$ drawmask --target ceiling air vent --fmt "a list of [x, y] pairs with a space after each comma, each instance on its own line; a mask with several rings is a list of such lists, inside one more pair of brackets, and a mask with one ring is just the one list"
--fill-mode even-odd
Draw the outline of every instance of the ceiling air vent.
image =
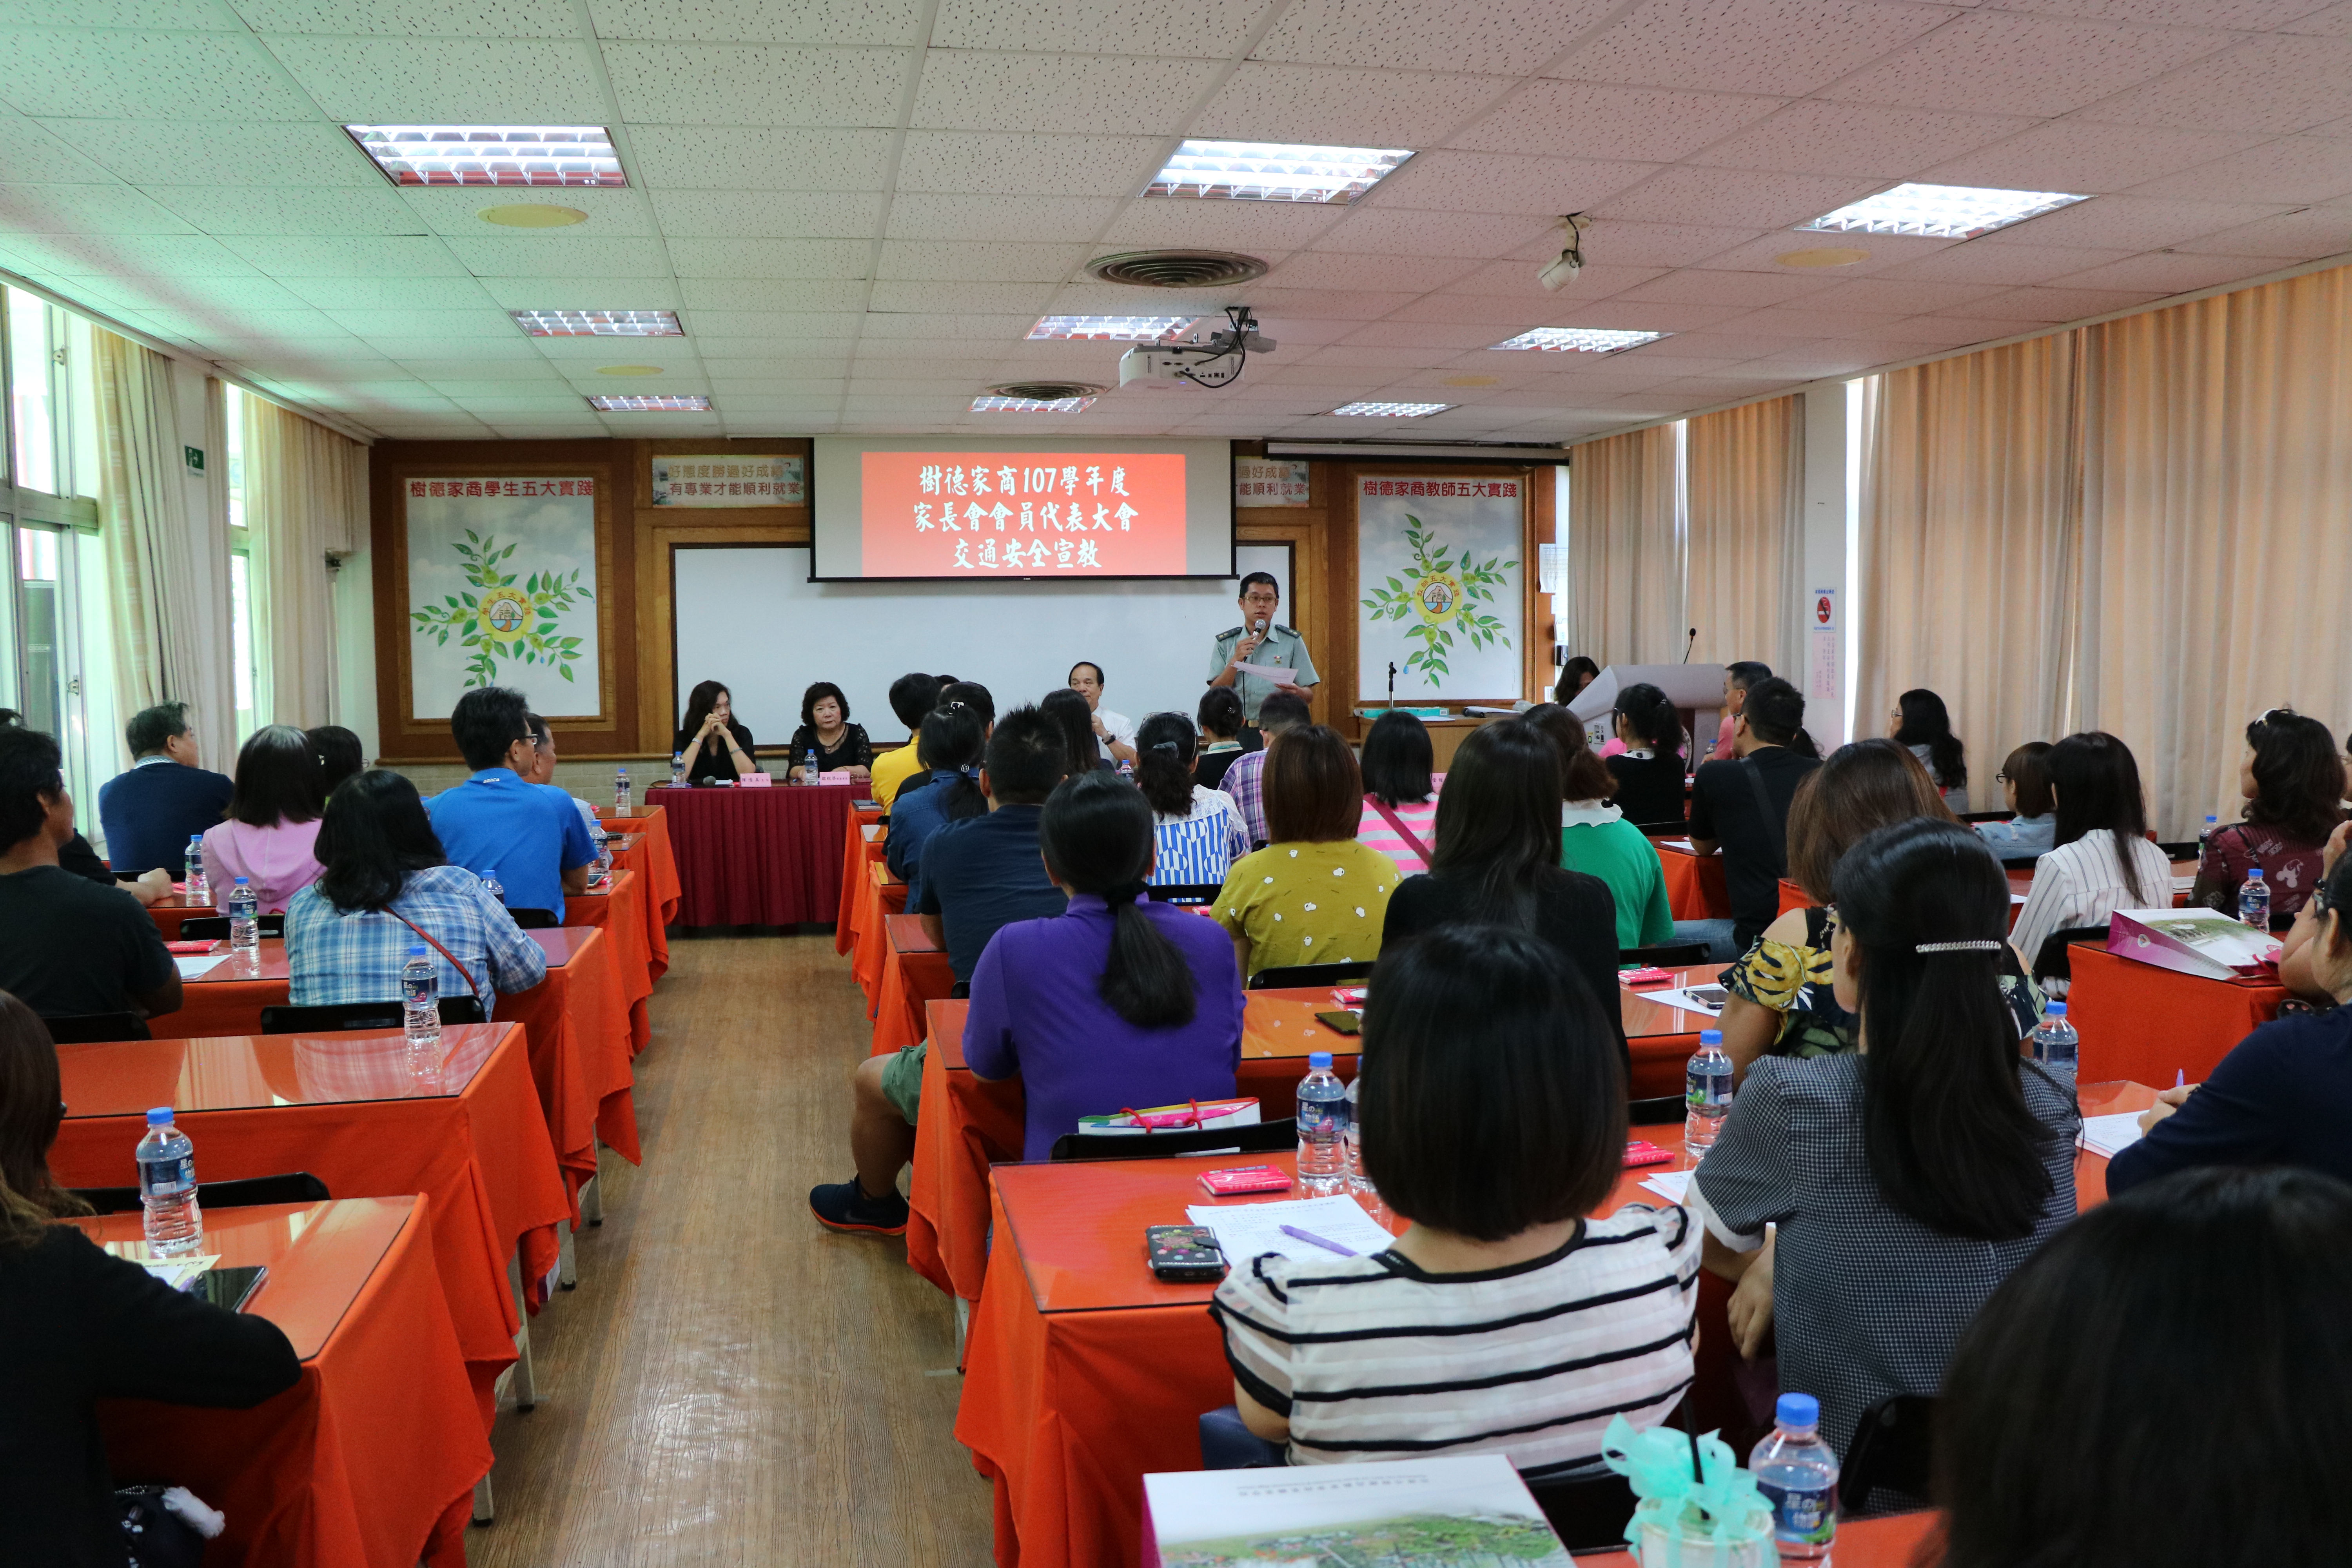
[[990, 388], [992, 393], [1001, 396], [1040, 402], [1053, 402], [1096, 395], [1104, 390], [1097, 384], [1051, 381], [1035, 381], [1003, 384]]
[[1088, 262], [1086, 270], [1093, 278], [1107, 282], [1152, 288], [1211, 288], [1245, 282], [1265, 275], [1269, 265], [1260, 258], [1236, 253], [1191, 249], [1160, 249], [1114, 254]]

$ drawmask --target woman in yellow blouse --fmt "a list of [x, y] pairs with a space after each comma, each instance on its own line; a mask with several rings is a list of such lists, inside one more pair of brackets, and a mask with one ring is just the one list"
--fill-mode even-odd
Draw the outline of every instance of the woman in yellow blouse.
[[1271, 843], [1234, 864], [1214, 905], [1216, 917], [1232, 936], [1244, 976], [1272, 967], [1372, 961], [1380, 951], [1387, 904], [1402, 876], [1391, 858], [1357, 841], [1363, 799], [1358, 765], [1346, 742], [1330, 727], [1303, 724], [1285, 732], [1269, 744], [1264, 773], [1264, 800]]

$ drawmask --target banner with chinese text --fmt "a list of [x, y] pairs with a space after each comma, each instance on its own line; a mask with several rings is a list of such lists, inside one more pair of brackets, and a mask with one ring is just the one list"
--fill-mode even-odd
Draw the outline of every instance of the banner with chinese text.
[[1397, 668], [1394, 689], [1399, 700], [1516, 699], [1522, 688], [1525, 479], [1517, 476], [1489, 479], [1359, 476], [1357, 499], [1360, 610], [1358, 698], [1385, 700], [1391, 661]]
[[1186, 569], [1186, 459], [1180, 454], [934, 453], [871, 450], [862, 455], [862, 575], [872, 577], [1059, 574], [1118, 576], [1182, 575]]
[[1307, 507], [1310, 499], [1309, 464], [1304, 460], [1237, 458], [1234, 463], [1237, 508]]
[[654, 506], [707, 508], [805, 505], [803, 458], [792, 456], [662, 454], [651, 458], [651, 494]]
[[537, 712], [551, 718], [594, 717], [602, 713], [593, 479], [409, 479], [405, 497], [413, 719], [446, 719], [466, 689], [497, 684], [520, 687]]

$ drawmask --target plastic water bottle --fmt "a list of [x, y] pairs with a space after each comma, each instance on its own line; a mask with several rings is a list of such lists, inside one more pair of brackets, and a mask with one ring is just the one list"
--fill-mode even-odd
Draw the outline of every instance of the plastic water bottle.
[[2218, 815], [2208, 813], [2204, 820], [2204, 826], [2200, 837], [2200, 847], [2209, 841], [2218, 829]]
[[2032, 1060], [2045, 1066], [2074, 1068], [2078, 1059], [2078, 1037], [2067, 1016], [2067, 1004], [2053, 1000], [2046, 1003], [2042, 1018], [2030, 1037]]
[[1686, 1062], [1686, 1100], [1685, 1148], [1695, 1153], [1702, 1153], [1714, 1144], [1734, 1098], [1734, 1066], [1723, 1048], [1723, 1036], [1719, 1029], [1706, 1029], [1700, 1033], [1701, 1047]]
[[229, 921], [229, 942], [232, 951], [249, 951], [257, 949], [259, 939], [257, 918], [257, 900], [246, 877], [236, 877], [226, 900], [226, 910]]
[[152, 1253], [159, 1257], [174, 1257], [198, 1252], [204, 1242], [191, 1140], [174, 1125], [173, 1107], [162, 1106], [147, 1111], [148, 1129], [136, 1148], [145, 1238]]
[[2238, 918], [2244, 924], [2266, 934], [2270, 931], [2271, 892], [2259, 866], [2251, 866], [2238, 896]]
[[1347, 1175], [1346, 1139], [1350, 1110], [1347, 1088], [1332, 1070], [1332, 1054], [1325, 1050], [1310, 1053], [1309, 1071], [1300, 1082], [1297, 1092], [1297, 1174], [1302, 1190], [1311, 1195], [1332, 1195], [1343, 1190]]
[[1348, 1120], [1343, 1141], [1346, 1181], [1350, 1190], [1359, 1194], [1378, 1201], [1377, 1189], [1366, 1172], [1362, 1161], [1360, 1120], [1358, 1115], [1360, 1078], [1348, 1081], [1346, 1099]]
[[820, 771], [817, 750], [812, 746], [805, 750], [803, 766], [803, 780], [805, 784], [814, 785], [818, 782]]
[[1759, 1490], [1773, 1508], [1775, 1542], [1781, 1562], [1814, 1563], [1827, 1559], [1836, 1531], [1839, 1468], [1835, 1454], [1818, 1435], [1818, 1399], [1807, 1394], [1789, 1393], [1778, 1396], [1775, 1430], [1752, 1449], [1748, 1467]]
[[617, 766], [614, 785], [614, 811], [616, 816], [628, 816], [631, 810], [631, 786], [628, 771], [625, 765]]
[[613, 869], [614, 862], [608, 834], [601, 825], [593, 830], [592, 837], [595, 847], [594, 878], [600, 881], [609, 878]]
[[506, 890], [496, 876], [495, 868], [489, 868], [483, 874], [481, 879], [484, 889], [494, 900], [501, 905], [506, 904]]
[[411, 944], [401, 972], [400, 982], [404, 1036], [411, 1056], [428, 1055], [437, 1058], [441, 1026], [437, 1005], [438, 973], [423, 943]]
[[191, 905], [204, 905], [209, 902], [210, 895], [203, 865], [201, 835], [191, 835], [185, 853], [184, 889], [187, 900]]
[[682, 752], [674, 752], [671, 763], [669, 783], [671, 787], [683, 787], [688, 780]]

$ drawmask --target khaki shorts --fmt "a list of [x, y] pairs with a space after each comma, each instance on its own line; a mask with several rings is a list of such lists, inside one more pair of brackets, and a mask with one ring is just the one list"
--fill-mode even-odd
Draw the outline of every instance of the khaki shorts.
[[886, 1064], [882, 1073], [882, 1088], [887, 1099], [902, 1114], [909, 1126], [917, 1124], [928, 1046], [926, 1042], [901, 1049]]

